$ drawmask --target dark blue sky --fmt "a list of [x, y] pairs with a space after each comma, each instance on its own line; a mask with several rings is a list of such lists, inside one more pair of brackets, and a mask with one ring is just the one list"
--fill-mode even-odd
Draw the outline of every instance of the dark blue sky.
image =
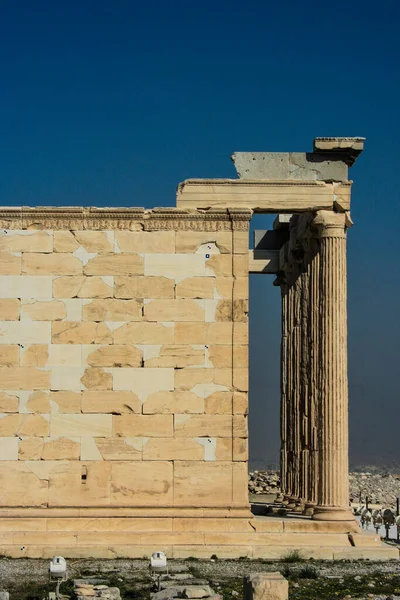
[[[1, 84], [0, 89], [0, 202], [5, 205], [85, 205], [166, 206], [174, 204], [176, 183], [186, 178], [236, 176], [228, 156], [234, 151], [310, 151], [314, 136], [367, 136], [366, 150], [350, 173], [354, 183], [352, 216], [356, 226], [349, 232], [349, 327], [351, 455], [354, 462], [389, 461], [396, 457], [400, 405], [398, 373], [400, 369], [399, 318], [400, 271], [399, 258], [400, 63], [399, 36], [400, 10], [397, 0], [336, 2], [207, 1], [149, 2], [98, 0], [19, 0], [0, 3]], [[269, 277], [251, 277], [251, 458], [274, 462], [278, 454], [279, 360], [279, 294]], [[255, 224], [260, 228], [267, 220], [259, 216]]]

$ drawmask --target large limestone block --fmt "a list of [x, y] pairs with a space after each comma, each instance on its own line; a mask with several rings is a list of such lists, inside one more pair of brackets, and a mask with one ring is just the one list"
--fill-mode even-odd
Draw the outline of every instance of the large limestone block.
[[171, 367], [178, 368], [205, 365], [205, 351], [204, 346], [176, 345], [163, 345], [161, 348], [155, 347], [157, 351], [157, 356], [152, 356], [153, 352], [151, 353], [149, 358], [147, 358], [146, 349], [144, 355], [144, 363], [145, 367]]
[[11, 345], [3, 344], [5, 345], [0, 345], [0, 366], [7, 367], [15, 366], [19, 366], [19, 361], [20, 349], [17, 344]]
[[22, 273], [28, 275], [78, 275], [82, 273], [82, 264], [79, 259], [70, 254], [56, 254], [24, 253], [22, 256]]
[[52, 299], [52, 276], [44, 276], [2, 275], [0, 278], [0, 298], [34, 298], [38, 300], [43, 299]]
[[40, 479], [24, 462], [0, 462], [0, 506], [7, 507], [38, 507], [47, 505], [48, 493], [48, 481], [44, 479]]
[[32, 299], [23, 299], [21, 302], [21, 320], [44, 321], [52, 321], [61, 320], [67, 317], [67, 309], [65, 304], [62, 300], [39, 301]]
[[134, 392], [139, 398], [143, 400], [153, 393], [164, 390], [171, 391], [174, 389], [174, 368], [147, 368], [145, 369], [141, 368], [137, 369], [131, 368], [111, 368], [113, 379], [113, 390], [128, 390]]
[[232, 465], [228, 462], [174, 462], [174, 505], [199, 506], [222, 506], [230, 504], [232, 500]]
[[82, 347], [82, 364], [94, 367], [141, 367], [142, 361], [142, 352], [134, 346], [130, 345], [107, 345], [101, 346], [90, 345]]
[[70, 367], [64, 366], [62, 367], [53, 367], [50, 372], [51, 374], [51, 382], [50, 387], [51, 391], [73, 391], [78, 392], [85, 388], [82, 382], [82, 378], [85, 371], [83, 367]]
[[78, 243], [89, 253], [109, 253], [114, 251], [114, 231], [104, 231], [84, 230], [82, 231], [78, 230], [73, 232], [73, 234]]
[[84, 268], [84, 275], [143, 275], [143, 257], [137, 254], [131, 253], [125, 253], [117, 254], [112, 253], [108, 254], [100, 254], [91, 259]]
[[249, 274], [249, 253], [245, 254], [235, 254], [233, 257], [233, 267], [232, 274], [237, 278], [248, 278]]
[[174, 298], [174, 281], [166, 277], [158, 276], [151, 277], [119, 276], [115, 276], [115, 297], [128, 299], [135, 298], [139, 299], [144, 298], [158, 299], [161, 298]]
[[173, 500], [173, 466], [171, 462], [164, 461], [156, 462], [151, 463], [151, 469], [147, 462], [137, 462], [133, 463], [115, 462], [111, 463], [111, 505], [124, 506], [167, 506], [172, 504]]
[[205, 533], [218, 531], [221, 532], [240, 532], [251, 533], [255, 531], [249, 519], [231, 518], [224, 517], [220, 518], [206, 518], [208, 517], [194, 518], [178, 517], [174, 519], [174, 531], [179, 532]]
[[125, 321], [139, 321], [142, 317], [142, 302], [135, 299], [128, 300], [114, 299], [109, 299], [98, 299], [83, 301], [82, 319], [85, 321], [109, 321], [114, 322]]
[[233, 254], [248, 254], [249, 249], [250, 245], [249, 235], [249, 231], [243, 231], [235, 230], [233, 233]]
[[239, 392], [235, 392], [233, 395], [233, 414], [242, 414], [247, 415], [248, 411], [248, 398], [247, 393]]
[[247, 461], [243, 462], [234, 462], [232, 465], [232, 475], [233, 487], [232, 485], [233, 501], [236, 503], [240, 503], [247, 507], [249, 501], [248, 496], [248, 465]]
[[24, 413], [36, 413], [49, 414], [51, 411], [50, 397], [48, 392], [42, 391], [36, 391], [34, 392], [20, 392], [20, 403], [19, 412]]
[[52, 344], [108, 344], [112, 343], [112, 333], [105, 323], [89, 322], [52, 322]]
[[232, 415], [226, 415], [207, 414], [201, 415], [182, 415], [176, 414], [174, 417], [174, 433], [175, 437], [198, 437], [202, 436], [211, 437], [232, 437]]
[[198, 396], [205, 398], [218, 391], [229, 391], [232, 384], [232, 369], [192, 368], [184, 368], [175, 371], [175, 389], [190, 390]]
[[0, 391], [0, 413], [14, 413], [18, 412], [19, 403], [19, 399], [17, 395], [13, 392], [6, 392]]
[[106, 413], [114, 414], [123, 413], [141, 413], [142, 402], [132, 391], [83, 391], [81, 400], [82, 404], [81, 409], [83, 413], [97, 413], [101, 414]]
[[79, 249], [80, 245], [71, 231], [63, 230], [58, 231], [54, 231], [54, 252], [61, 252], [72, 253]]
[[204, 454], [204, 448], [195, 439], [189, 438], [183, 438], [179, 439], [175, 438], [152, 438], [147, 441], [143, 448], [143, 460], [183, 460], [187, 461], [192, 460], [203, 460]]
[[206, 260], [207, 274], [212, 275], [216, 277], [232, 277], [232, 266], [233, 260], [231, 254], [213, 254]]
[[112, 415], [104, 414], [52, 414], [50, 424], [50, 433], [52, 437], [57, 437], [61, 436], [68, 437], [106, 437], [112, 435]]
[[18, 438], [14, 437], [0, 437], [0, 461], [14, 461], [18, 460]]
[[[53, 391], [50, 396], [51, 400], [51, 413], [79, 413], [81, 412], [81, 393], [76, 391], [71, 391]], [[90, 411], [91, 412], [102, 413], [101, 409], [96, 411]], [[83, 412], [90, 412], [88, 411], [82, 411]], [[99, 392], [93, 392], [97, 394]]]
[[35, 436], [44, 437], [49, 436], [49, 424], [48, 415], [26, 414], [0, 414], [0, 436], [4, 437], [19, 436]]
[[235, 415], [233, 418], [233, 437], [240, 438], [248, 438], [248, 420], [247, 415]]
[[111, 390], [113, 385], [113, 381], [112, 374], [108, 372], [104, 369], [97, 367], [89, 367], [85, 369], [85, 370], [80, 380], [86, 390]]
[[65, 506], [67, 501], [68, 506], [86, 507], [110, 505], [110, 497], [111, 466], [109, 462], [103, 461], [96, 461], [83, 463], [80, 461], [71, 461], [67, 463], [61, 462], [56, 464], [50, 472], [49, 481], [49, 507]]
[[248, 391], [249, 387], [248, 376], [248, 368], [235, 368], [233, 372], [233, 384], [234, 388], [238, 391]]
[[0, 252], [0, 275], [21, 275], [21, 256], [14, 255], [9, 253], [4, 253]]
[[237, 277], [234, 279], [233, 292], [233, 297], [236, 299], [249, 299], [249, 277]]
[[156, 414], [152, 415], [130, 414], [112, 416], [113, 422], [113, 435], [120, 437], [169, 437], [173, 435], [173, 415], [164, 415]]
[[144, 305], [144, 318], [148, 321], [164, 321], [168, 322], [183, 321], [204, 321], [204, 309], [198, 301], [189, 299], [174, 299], [170, 300], [153, 300]]
[[232, 345], [221, 345], [215, 346], [211, 345], [213, 346], [209, 346], [209, 360], [213, 367], [218, 368], [228, 368], [232, 367]]
[[0, 299], [0, 320], [5, 321], [13, 321], [19, 319], [20, 309], [20, 300], [16, 298], [6, 298], [4, 299]]
[[288, 581], [278, 572], [271, 572], [269, 573], [253, 573], [244, 577], [243, 591], [244, 593], [244, 600], [288, 600], [289, 589], [288, 588]]
[[222, 392], [215, 392], [206, 397], [204, 401], [205, 413], [208, 414], [232, 415], [232, 392], [220, 391]]
[[[54, 298], [87, 298], [91, 299], [96, 298], [113, 298], [113, 290], [114, 280], [113, 276], [97, 276], [87, 277], [82, 275], [80, 276], [63, 276], [54, 278], [53, 285], [53, 294]], [[38, 295], [34, 294], [35, 298]]]
[[177, 413], [181, 414], [192, 413], [204, 413], [204, 399], [188, 391], [175, 390], [171, 392], [167, 391], [157, 392], [149, 396], [143, 404], [143, 414], [168, 413], [172, 414]]
[[32, 344], [46, 344], [50, 343], [51, 331], [51, 324], [48, 322], [43, 323], [29, 322], [31, 323], [16, 321], [4, 321], [0, 323], [0, 344], [21, 344], [25, 345]]
[[3, 388], [10, 390], [25, 390], [50, 389], [50, 372], [30, 367], [0, 367], [0, 381]]
[[162, 276], [178, 280], [178, 281], [189, 276], [203, 276], [207, 275], [206, 270], [206, 262], [205, 255], [198, 254], [194, 255], [186, 254], [146, 254], [144, 258], [144, 276]]
[[175, 322], [175, 344], [206, 344], [207, 338], [208, 324], [201, 322]]
[[33, 344], [28, 346], [24, 346], [21, 350], [21, 356], [20, 365], [24, 367], [46, 367], [48, 362], [48, 355], [49, 357], [48, 348], [49, 346], [46, 344]]
[[196, 253], [201, 246], [216, 246], [218, 251], [223, 254], [231, 253], [232, 249], [232, 232], [205, 232], [183, 231], [176, 231], [176, 253]]
[[53, 233], [46, 231], [36, 231], [14, 230], [0, 232], [0, 252], [32, 252], [49, 253], [53, 251]]
[[48, 357], [47, 366], [52, 367], [59, 367], [63, 366], [70, 367], [77, 367], [82, 365], [82, 353], [81, 346], [72, 344], [52, 344], [48, 346]]
[[52, 460], [80, 460], [80, 438], [70, 439], [72, 438], [56, 437], [53, 438], [29, 437], [22, 439], [19, 443], [19, 449], [18, 456], [19, 460]]
[[248, 345], [249, 339], [249, 329], [248, 322], [235, 322], [233, 329], [233, 345]]
[[221, 322], [209, 323], [207, 331], [207, 343], [211, 345], [218, 345], [223, 344], [228, 345], [232, 344], [233, 330], [233, 324], [228, 321], [226, 322]]
[[233, 369], [239, 368], [240, 369], [244, 368], [247, 369], [248, 367], [248, 345], [233, 345]]
[[248, 461], [248, 442], [247, 438], [233, 438], [233, 461]]
[[125, 253], [134, 252], [139, 254], [156, 253], [175, 253], [175, 231], [136, 232], [132, 231], [117, 230], [115, 233], [116, 235], [116, 245], [121, 253]]
[[150, 322], [132, 322], [122, 325], [114, 330], [114, 344], [174, 344], [174, 325], [170, 324]]
[[103, 460], [121, 461], [142, 460], [142, 451], [144, 442], [142, 438], [95, 438], [94, 441], [97, 449], [100, 455]]
[[215, 280], [210, 277], [188, 277], [176, 285], [176, 298], [187, 298], [191, 299], [200, 298], [198, 299], [207, 298], [214, 298]]

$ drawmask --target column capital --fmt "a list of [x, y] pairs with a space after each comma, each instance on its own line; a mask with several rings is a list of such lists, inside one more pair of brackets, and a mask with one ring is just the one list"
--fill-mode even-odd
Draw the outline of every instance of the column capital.
[[312, 227], [318, 231], [319, 237], [327, 238], [326, 237], [344, 238], [347, 229], [353, 225], [349, 212], [342, 213], [338, 213], [331, 211], [322, 210], [316, 212], [315, 216], [312, 222]]

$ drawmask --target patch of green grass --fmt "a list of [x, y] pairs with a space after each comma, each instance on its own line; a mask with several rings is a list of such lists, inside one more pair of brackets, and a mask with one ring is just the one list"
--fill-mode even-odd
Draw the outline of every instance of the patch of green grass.
[[281, 563], [293, 563], [304, 562], [305, 559], [300, 550], [290, 550], [292, 551], [288, 551], [281, 559]]

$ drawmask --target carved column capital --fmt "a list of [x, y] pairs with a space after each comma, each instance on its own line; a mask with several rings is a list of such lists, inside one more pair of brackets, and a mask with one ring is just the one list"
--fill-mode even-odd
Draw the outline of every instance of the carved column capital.
[[321, 210], [316, 213], [312, 223], [313, 229], [317, 231], [320, 238], [344, 238], [346, 235], [346, 230], [353, 225], [349, 212], [342, 213], [338, 213], [331, 211]]

